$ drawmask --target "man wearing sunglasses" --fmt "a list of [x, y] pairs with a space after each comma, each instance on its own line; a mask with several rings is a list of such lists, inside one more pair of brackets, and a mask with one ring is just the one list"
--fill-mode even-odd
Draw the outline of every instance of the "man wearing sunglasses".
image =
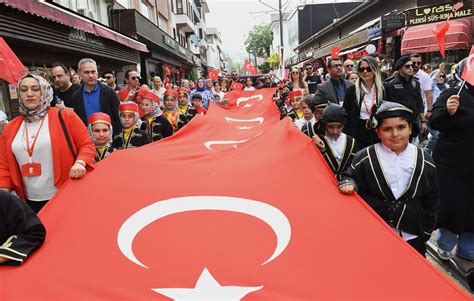
[[140, 78], [137, 72], [133, 70], [127, 70], [125, 74], [125, 82], [127, 86], [127, 87], [118, 92], [117, 94], [121, 102], [126, 101], [131, 101], [136, 102], [136, 100], [140, 86], [140, 81], [139, 83]]
[[386, 95], [386, 100], [402, 104], [412, 110], [414, 114], [419, 116], [418, 120], [421, 125], [422, 132], [427, 132], [427, 121], [424, 112], [423, 100], [420, 92], [421, 90], [419, 81], [414, 77], [414, 73], [413, 63], [409, 55], [404, 55], [394, 64], [394, 70], [397, 71], [396, 75], [389, 79], [385, 87]]
[[348, 60], [344, 61], [344, 74], [347, 74], [353, 71], [354, 65], [354, 61], [350, 60], [351, 59], [346, 59]]
[[305, 67], [304, 71], [306, 76], [305, 77], [305, 81], [306, 81], [308, 85], [308, 89], [310, 94], [314, 94], [316, 92], [317, 86], [317, 85], [321, 83], [321, 80], [318, 74], [314, 72], [314, 69], [312, 64], [310, 63], [306, 63], [304, 67]]
[[421, 94], [423, 99], [426, 115], [427, 120], [431, 115], [433, 101], [432, 96], [432, 89], [431, 85], [432, 81], [429, 75], [421, 69], [422, 65], [422, 57], [418, 54], [412, 54], [410, 57], [413, 63], [414, 73], [414, 77], [420, 82], [421, 90]]
[[104, 78], [108, 86], [112, 89], [117, 92], [120, 91], [120, 87], [116, 84], [116, 78], [115, 71], [113, 70], [107, 70], [109, 71], [105, 71], [102, 75], [102, 78]]

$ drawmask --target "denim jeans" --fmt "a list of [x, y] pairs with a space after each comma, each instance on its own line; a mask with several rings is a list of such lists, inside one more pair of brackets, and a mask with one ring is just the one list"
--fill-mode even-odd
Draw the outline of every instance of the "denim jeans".
[[429, 132], [431, 135], [427, 144], [425, 147], [425, 150], [431, 155], [432, 153], [433, 147], [435, 143], [438, 138], [439, 131], [434, 130], [429, 127], [428, 128]]
[[466, 232], [461, 233], [459, 236], [455, 234], [444, 228], [439, 228], [440, 235], [437, 241], [438, 247], [444, 251], [449, 252], [453, 250], [457, 244], [457, 255], [465, 259], [474, 260], [474, 233]]

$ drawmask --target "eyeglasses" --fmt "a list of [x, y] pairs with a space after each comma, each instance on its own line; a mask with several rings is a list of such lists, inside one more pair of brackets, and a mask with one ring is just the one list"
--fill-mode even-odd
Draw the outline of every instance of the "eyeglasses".
[[413, 65], [421, 66], [422, 63], [420, 62], [413, 62]]
[[293, 71], [290, 73], [295, 74], [299, 74], [299, 71]]
[[407, 64], [403, 66], [404, 68], [408, 69], [412, 69], [413, 68], [413, 64]]
[[141, 78], [137, 76], [133, 76], [129, 78], [132, 80], [136, 80]]
[[441, 75], [438, 77], [442, 78], [446, 78], [446, 76], [445, 75]]
[[372, 69], [369, 67], [359, 67], [358, 70], [359, 73], [364, 73], [365, 71], [370, 72], [372, 72]]
[[350, 67], [351, 68], [355, 65], [345, 65], [345, 67]]

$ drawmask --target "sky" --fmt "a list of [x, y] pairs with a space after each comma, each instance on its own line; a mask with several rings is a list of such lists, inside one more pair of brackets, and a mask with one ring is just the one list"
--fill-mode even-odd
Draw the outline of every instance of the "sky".
[[[227, 54], [235, 61], [241, 62], [249, 56], [245, 49], [244, 43], [249, 32], [255, 24], [270, 23], [270, 14], [273, 13], [272, 9], [258, 2], [258, 0], [207, 0], [210, 12], [206, 16], [206, 27], [214, 27], [221, 32], [222, 42], [222, 47]], [[296, 5], [297, 0], [282, 0], [282, 5], [288, 3], [289, 7], [287, 11], [291, 11], [291, 7]], [[275, 8], [278, 8], [278, 0], [264, 0], [265, 3]]]

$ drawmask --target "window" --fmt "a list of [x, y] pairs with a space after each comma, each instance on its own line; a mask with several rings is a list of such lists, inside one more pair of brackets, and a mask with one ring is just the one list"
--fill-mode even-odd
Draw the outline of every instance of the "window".
[[141, 2], [140, 0], [140, 10], [141, 14], [145, 16], [146, 18], [151, 19], [151, 11], [150, 7], [146, 1], [142, 0]]
[[174, 2], [175, 0], [171, 0], [171, 10], [174, 14], [175, 12], [174, 5], [175, 7]]
[[158, 14], [158, 27], [162, 30], [166, 32], [167, 26], [167, 22], [165, 18], [160, 14]]
[[131, 8], [131, 0], [116, 0], [117, 3], [126, 8]]
[[176, 29], [177, 28], [173, 28], [173, 36], [175, 40], [177, 40]]
[[203, 32], [201, 28], [199, 30], [199, 38], [202, 39], [203, 37]]
[[183, 0], [177, 0], [177, 13], [179, 14], [183, 14]]

